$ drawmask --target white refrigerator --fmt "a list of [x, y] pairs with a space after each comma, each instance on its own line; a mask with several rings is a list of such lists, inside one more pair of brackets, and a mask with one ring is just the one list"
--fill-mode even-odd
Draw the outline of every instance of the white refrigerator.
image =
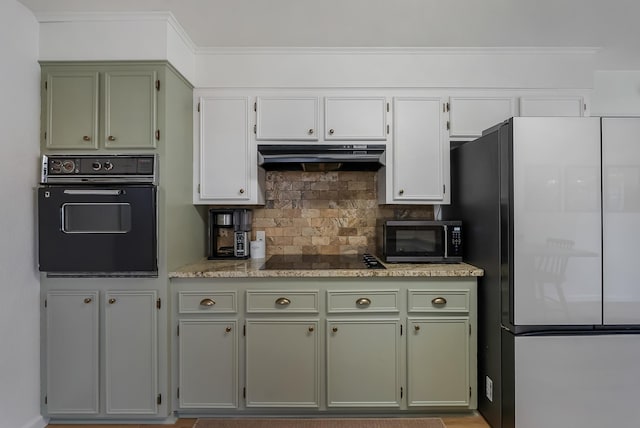
[[483, 137], [452, 149], [452, 205], [444, 210], [445, 218], [462, 219], [465, 236], [465, 261], [483, 268], [486, 274], [478, 282], [479, 310], [478, 343], [479, 410], [493, 428], [528, 428], [634, 426], [640, 421], [640, 366], [640, 282], [633, 273], [640, 256], [640, 118], [612, 118], [524, 117], [513, 118], [486, 131]]

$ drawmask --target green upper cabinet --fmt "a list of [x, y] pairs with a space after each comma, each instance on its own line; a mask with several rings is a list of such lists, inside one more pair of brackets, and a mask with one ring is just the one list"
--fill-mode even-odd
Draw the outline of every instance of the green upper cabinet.
[[160, 136], [158, 121], [158, 94], [160, 87], [157, 68], [152, 66], [119, 64], [115, 65], [58, 64], [46, 65], [42, 65], [43, 90], [43, 150], [88, 150], [155, 149]]
[[46, 74], [45, 87], [46, 100], [45, 133], [45, 147], [52, 149], [98, 149], [98, 124], [99, 72], [86, 71], [53, 71]]
[[103, 135], [105, 148], [154, 148], [156, 144], [157, 88], [156, 90], [157, 75], [156, 71], [113, 71], [104, 73], [105, 82], [104, 111], [104, 131]]

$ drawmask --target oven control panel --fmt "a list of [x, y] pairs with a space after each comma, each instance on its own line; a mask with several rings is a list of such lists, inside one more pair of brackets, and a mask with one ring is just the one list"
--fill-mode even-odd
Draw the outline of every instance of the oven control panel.
[[42, 166], [41, 182], [46, 183], [65, 182], [63, 183], [82, 182], [117, 181], [151, 183], [156, 183], [156, 155], [151, 155], [43, 155]]

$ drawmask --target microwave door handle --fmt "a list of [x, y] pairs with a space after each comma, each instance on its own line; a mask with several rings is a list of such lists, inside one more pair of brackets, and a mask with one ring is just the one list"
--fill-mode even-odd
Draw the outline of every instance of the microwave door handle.
[[445, 258], [448, 257], [448, 243], [449, 235], [448, 226], [446, 225], [444, 225], [444, 235], [445, 233], [444, 240], [444, 256]]
[[121, 195], [124, 191], [117, 189], [86, 189], [88, 190], [82, 189], [66, 189], [62, 192], [65, 194], [72, 195], [80, 195], [103, 196], [117, 196]]

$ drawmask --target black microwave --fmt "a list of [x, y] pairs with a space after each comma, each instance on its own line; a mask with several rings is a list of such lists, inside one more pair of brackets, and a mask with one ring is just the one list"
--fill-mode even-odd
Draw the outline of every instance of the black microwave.
[[463, 238], [461, 221], [427, 220], [387, 220], [383, 222], [382, 239], [382, 254], [385, 262], [414, 263], [456, 263], [462, 261]]

